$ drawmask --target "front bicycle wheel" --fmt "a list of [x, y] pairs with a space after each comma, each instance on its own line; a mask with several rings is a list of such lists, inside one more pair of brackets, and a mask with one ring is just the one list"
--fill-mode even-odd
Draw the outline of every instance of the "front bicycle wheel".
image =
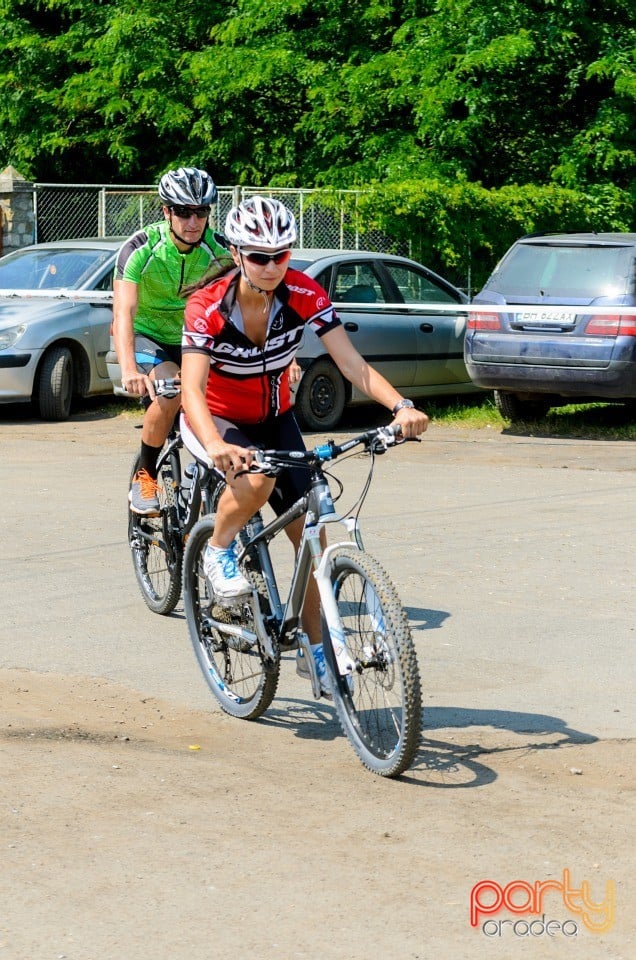
[[349, 655], [356, 665], [354, 674], [349, 678], [338, 675], [333, 652], [327, 658], [332, 674], [335, 706], [343, 730], [364, 765], [374, 773], [392, 778], [404, 772], [412, 763], [418, 747], [421, 728], [421, 690], [416, 654], [408, 622], [395, 587], [379, 563], [363, 552], [342, 547], [332, 553], [332, 585], [344, 631], [343, 639]]
[[[270, 706], [277, 689], [280, 667], [279, 651], [273, 662], [266, 659], [258, 640], [252, 643], [217, 628], [213, 621], [220, 622], [255, 633], [253, 610], [249, 598], [238, 599], [233, 606], [217, 604], [203, 570], [203, 554], [214, 529], [214, 518], [206, 517], [194, 525], [187, 542], [183, 567], [184, 606], [191, 641], [205, 680], [224, 711], [232, 716], [243, 719], [256, 719]], [[250, 562], [243, 567], [243, 573], [257, 590], [262, 614], [266, 616], [263, 580]]]
[[[157, 479], [159, 490], [160, 514], [156, 516], [144, 516], [128, 511], [128, 536], [136, 578], [146, 605], [155, 613], [167, 615], [176, 607], [181, 594], [183, 550], [177, 503], [177, 486], [180, 480], [180, 458], [177, 450], [173, 450], [160, 468]], [[139, 466], [138, 456], [131, 470], [131, 481]]]

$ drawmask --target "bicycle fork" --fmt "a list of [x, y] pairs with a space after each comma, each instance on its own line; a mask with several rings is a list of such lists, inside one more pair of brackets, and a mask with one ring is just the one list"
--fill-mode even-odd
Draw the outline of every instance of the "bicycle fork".
[[[295, 581], [292, 585], [291, 593], [292, 607], [297, 610], [301, 608], [308, 577], [313, 575], [316, 581], [320, 598], [321, 612], [326, 628], [323, 632], [323, 649], [335, 675], [350, 677], [357, 668], [346, 647], [344, 629], [334, 594], [331, 577], [331, 556], [334, 550], [344, 545], [339, 543], [326, 547], [323, 551], [320, 539], [320, 527], [316, 524], [310, 524], [305, 528], [304, 539], [301, 545], [301, 556], [296, 569], [300, 583], [304, 585], [304, 589]], [[318, 699], [321, 695], [321, 685], [317, 673], [309, 639], [303, 632], [299, 634], [299, 645], [303, 651], [310, 675], [314, 697]], [[346, 545], [350, 546], [352, 541], [347, 541]]]
[[[349, 654], [345, 640], [345, 630], [340, 616], [336, 599], [334, 592], [331, 574], [332, 569], [331, 556], [334, 551], [342, 547], [343, 543], [337, 543], [326, 548], [314, 573], [320, 595], [322, 612], [326, 622], [329, 641], [334, 655], [336, 671], [340, 676], [347, 677], [351, 676], [356, 670], [356, 664]], [[350, 541], [343, 545], [350, 546]]]

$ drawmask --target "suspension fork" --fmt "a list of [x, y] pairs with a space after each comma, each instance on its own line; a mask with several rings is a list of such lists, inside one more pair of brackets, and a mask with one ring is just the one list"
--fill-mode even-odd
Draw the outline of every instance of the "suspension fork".
[[[282, 624], [281, 636], [288, 636], [297, 631], [312, 568], [319, 592], [322, 614], [327, 628], [328, 642], [323, 644], [323, 649], [335, 675], [348, 676], [355, 671], [355, 663], [349, 655], [344, 640], [344, 629], [333, 590], [331, 575], [332, 566], [331, 557], [334, 551], [341, 546], [362, 548], [361, 534], [355, 518], [341, 518], [340, 522], [345, 526], [349, 539], [343, 543], [335, 543], [323, 550], [319, 534], [324, 524], [320, 522], [314, 504], [310, 502], [307, 522], [304, 528]], [[310, 644], [306, 643], [305, 653], [311, 674], [315, 673], [313, 659], [310, 655]], [[312, 676], [312, 683], [317, 697], [320, 690], [318, 678]]]
[[322, 612], [326, 622], [330, 643], [325, 655], [330, 662], [334, 675], [348, 676], [354, 673], [356, 666], [355, 662], [350, 656], [346, 647], [344, 627], [340, 616], [332, 582], [332, 555], [339, 548], [352, 546], [352, 539], [341, 543], [336, 543], [329, 546], [315, 558], [315, 567], [314, 576], [316, 580], [320, 596]]

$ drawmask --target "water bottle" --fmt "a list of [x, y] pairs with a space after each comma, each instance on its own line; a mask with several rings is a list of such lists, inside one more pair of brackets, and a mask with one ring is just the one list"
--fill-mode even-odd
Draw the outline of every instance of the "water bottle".
[[336, 512], [329, 485], [325, 478], [317, 478], [312, 481], [312, 486], [317, 502], [319, 516], [323, 519], [328, 519], [336, 516]]
[[197, 472], [197, 466], [196, 462], [187, 463], [181, 482], [181, 498], [184, 505], [188, 504], [190, 502], [192, 494], [192, 489]]

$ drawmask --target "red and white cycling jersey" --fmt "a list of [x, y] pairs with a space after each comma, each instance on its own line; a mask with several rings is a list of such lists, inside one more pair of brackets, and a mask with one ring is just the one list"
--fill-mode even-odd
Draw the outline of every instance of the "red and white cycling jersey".
[[259, 423], [290, 410], [291, 401], [288, 370], [302, 338], [305, 325], [309, 325], [320, 338], [341, 323], [324, 289], [305, 273], [289, 268], [283, 281], [274, 292], [280, 306], [271, 321], [264, 346], [258, 347], [229, 319], [240, 271], [233, 270], [214, 283], [195, 292], [187, 301], [181, 352], [199, 352], [209, 355], [210, 365], [206, 396], [211, 413], [239, 424]]

